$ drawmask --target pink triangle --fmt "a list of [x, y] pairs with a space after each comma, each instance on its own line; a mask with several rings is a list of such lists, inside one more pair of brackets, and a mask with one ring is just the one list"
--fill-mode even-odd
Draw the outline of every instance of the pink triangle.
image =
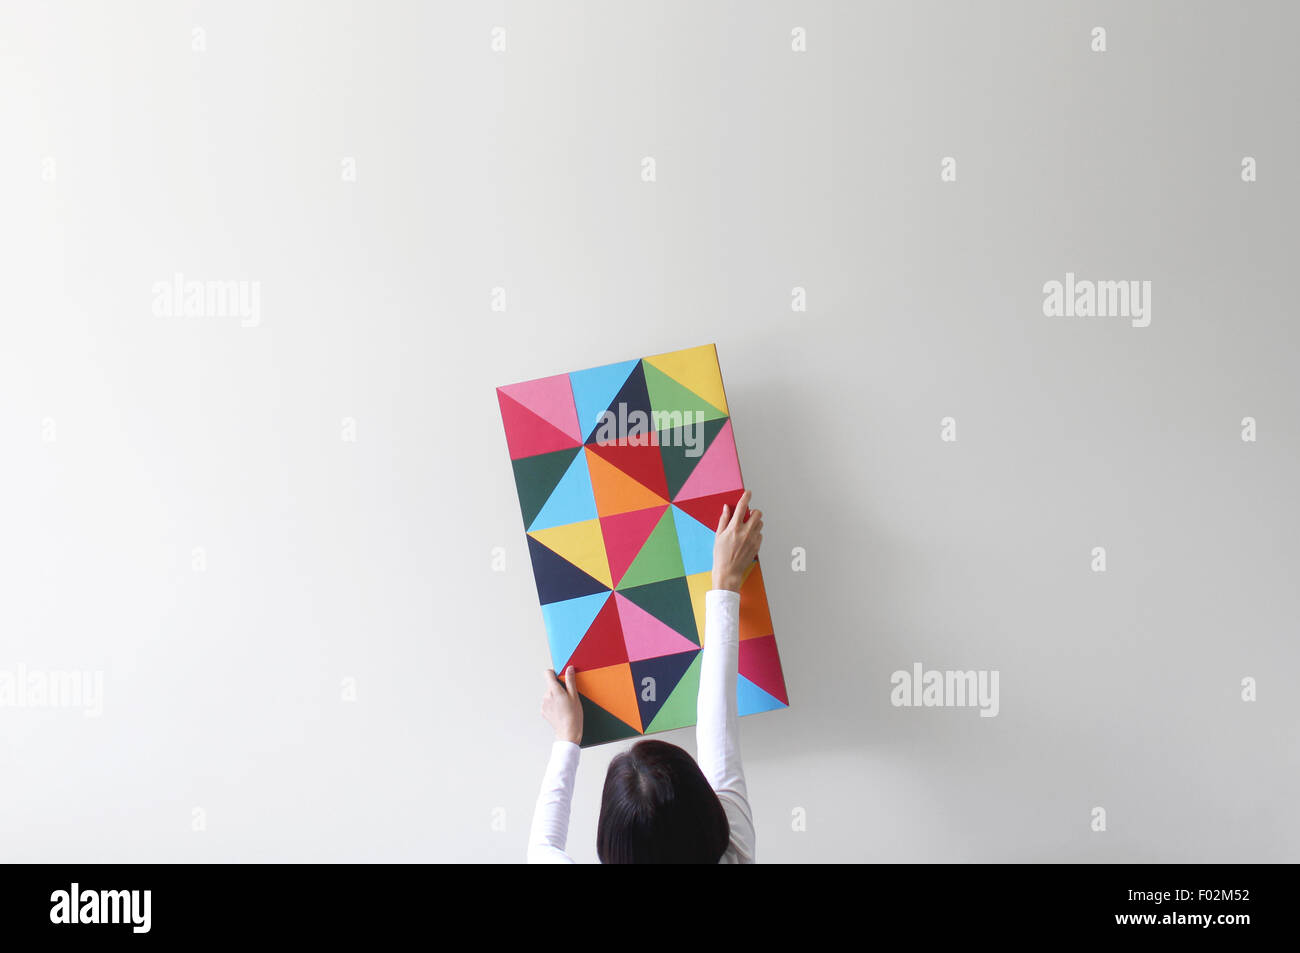
[[659, 522], [668, 507], [664, 505], [599, 518], [614, 585], [618, 584]]
[[687, 639], [616, 591], [615, 596], [629, 661], [635, 661], [696, 650], [701, 647]]
[[511, 460], [543, 453], [579, 446], [581, 441], [561, 432], [540, 417], [518, 403], [498, 389], [498, 397]]
[[691, 499], [735, 490], [743, 487], [731, 422], [729, 418], [674, 499]]
[[582, 435], [579, 430], [576, 408], [568, 375], [563, 374], [503, 387], [499, 389], [523, 406], [578, 442], [582, 442]]

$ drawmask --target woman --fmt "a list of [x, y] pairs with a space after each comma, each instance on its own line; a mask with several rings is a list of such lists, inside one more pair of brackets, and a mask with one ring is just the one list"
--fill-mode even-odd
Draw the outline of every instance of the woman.
[[[715, 538], [711, 589], [706, 595], [706, 617], [697, 708], [697, 762], [682, 748], [659, 740], [642, 740], [610, 761], [603, 791], [596, 850], [602, 863], [754, 863], [755, 836], [740, 755], [736, 690], [739, 640], [739, 591], [746, 571], [757, 555], [761, 544], [762, 512], [748, 509], [751, 492], [744, 491], [733, 513], [724, 505]], [[571, 665], [562, 683], [549, 668], [541, 712], [554, 729], [555, 739], [533, 819], [527, 855], [529, 863], [572, 863], [565, 851], [571, 799], [582, 735], [582, 710]]]

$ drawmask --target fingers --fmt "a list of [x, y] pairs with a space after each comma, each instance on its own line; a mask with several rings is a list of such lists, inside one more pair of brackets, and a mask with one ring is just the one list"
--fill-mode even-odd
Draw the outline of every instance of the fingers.
[[746, 553], [749, 558], [756, 558], [762, 543], [763, 515], [761, 510], [752, 510], [750, 518], [745, 527], [746, 535]]
[[569, 665], [564, 672], [564, 680], [559, 679], [553, 670], [548, 668], [544, 670], [544, 676], [546, 680], [548, 689], [558, 689], [562, 692], [566, 692], [571, 696], [576, 696], [576, 681], [574, 677], [576, 670], [573, 665]]
[[720, 533], [727, 527], [730, 516], [730, 508], [728, 505], [724, 504], [716, 531]]
[[735, 511], [732, 518], [733, 525], [738, 526], [743, 523], [747, 519], [748, 504], [751, 498], [751, 491], [745, 490], [742, 494], [737, 503]]

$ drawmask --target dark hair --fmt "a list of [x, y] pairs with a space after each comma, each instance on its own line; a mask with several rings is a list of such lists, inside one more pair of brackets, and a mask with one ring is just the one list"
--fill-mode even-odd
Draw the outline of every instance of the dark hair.
[[597, 833], [597, 852], [601, 863], [717, 863], [728, 846], [730, 833], [724, 808], [694, 759], [680, 747], [658, 740], [642, 740], [610, 761], [605, 781]]

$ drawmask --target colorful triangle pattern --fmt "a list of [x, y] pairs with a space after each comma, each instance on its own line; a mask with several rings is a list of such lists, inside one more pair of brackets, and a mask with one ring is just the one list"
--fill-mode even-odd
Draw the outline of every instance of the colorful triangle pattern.
[[[703, 653], [706, 594], [711, 587], [713, 535], [724, 505], [734, 506], [744, 489], [732, 422], [714, 344], [705, 345], [499, 387], [496, 391], [553, 668], [560, 676], [572, 664], [584, 711], [584, 747], [695, 725]], [[788, 707], [789, 701], [760, 564], [754, 563], [741, 586], [740, 641], [736, 690], [739, 716]]]

